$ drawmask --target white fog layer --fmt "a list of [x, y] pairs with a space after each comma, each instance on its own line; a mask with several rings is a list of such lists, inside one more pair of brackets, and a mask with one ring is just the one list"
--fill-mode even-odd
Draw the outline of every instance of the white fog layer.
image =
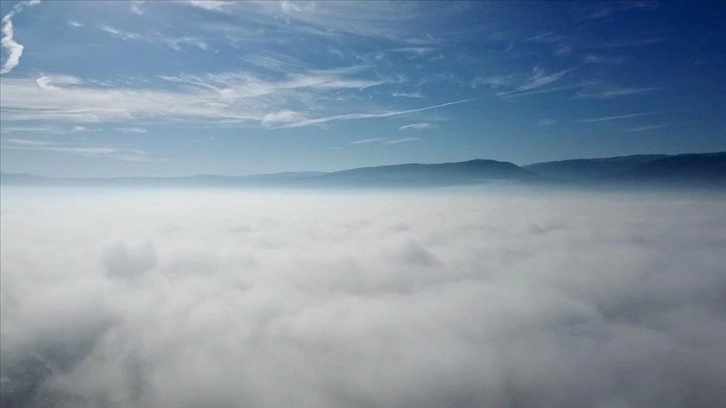
[[1, 222], [1, 391], [3, 407], [273, 408], [506, 407], [722, 407], [726, 402], [726, 198], [723, 194], [539, 192], [527, 193], [468, 190], [340, 194], [189, 191], [172, 192], [3, 188]]

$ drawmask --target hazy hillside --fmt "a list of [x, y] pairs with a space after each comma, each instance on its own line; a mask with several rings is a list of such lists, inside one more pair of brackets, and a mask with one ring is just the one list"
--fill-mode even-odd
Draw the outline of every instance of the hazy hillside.
[[624, 173], [646, 163], [656, 159], [667, 157], [667, 155], [634, 155], [620, 157], [585, 159], [577, 159], [548, 162], [543, 162], [527, 165], [523, 167], [540, 175], [562, 180], [591, 180], [600, 179]]

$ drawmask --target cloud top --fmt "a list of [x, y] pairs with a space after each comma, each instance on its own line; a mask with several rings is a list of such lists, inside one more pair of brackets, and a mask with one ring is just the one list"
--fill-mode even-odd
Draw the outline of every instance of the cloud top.
[[247, 407], [313, 406], [346, 407], [460, 406], [547, 407], [723, 406], [726, 394], [721, 386], [725, 374], [726, 330], [723, 297], [723, 197], [554, 193], [538, 195], [472, 190], [432, 194], [402, 193], [310, 194], [211, 192], [34, 191], [2, 190], [2, 329], [1, 334], [2, 404], [38, 407], [50, 400], [54, 406]]

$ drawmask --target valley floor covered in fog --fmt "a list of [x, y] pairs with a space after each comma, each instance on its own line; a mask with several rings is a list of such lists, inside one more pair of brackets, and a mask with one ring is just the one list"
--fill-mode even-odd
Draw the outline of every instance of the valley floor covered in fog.
[[3, 407], [85, 407], [206, 408], [537, 407], [722, 407], [726, 402], [726, 196], [721, 193], [660, 193], [526, 192], [479, 189], [447, 189], [412, 192], [303, 193], [196, 190], [181, 191], [3, 188], [1, 222], [1, 394]]

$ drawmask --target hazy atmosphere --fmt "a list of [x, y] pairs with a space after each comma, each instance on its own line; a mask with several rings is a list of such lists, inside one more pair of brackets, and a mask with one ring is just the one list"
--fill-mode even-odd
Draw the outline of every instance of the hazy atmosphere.
[[722, 1], [75, 1], [0, 1], [0, 406], [8, 408], [718, 408], [726, 405], [726, 3]]

